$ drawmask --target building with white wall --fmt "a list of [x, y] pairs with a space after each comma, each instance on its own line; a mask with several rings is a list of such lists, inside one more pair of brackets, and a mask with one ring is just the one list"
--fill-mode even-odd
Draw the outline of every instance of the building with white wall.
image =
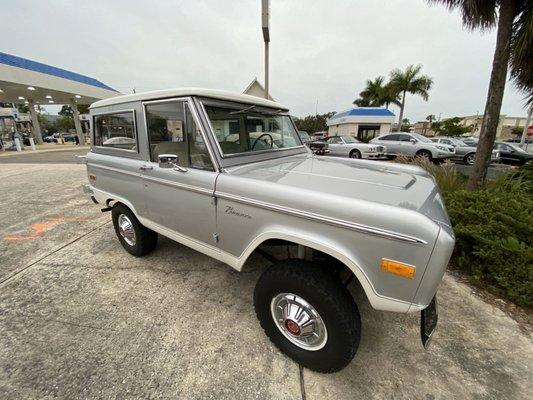
[[390, 131], [396, 115], [390, 110], [385, 108], [369, 107], [355, 107], [348, 110], [333, 115], [327, 122], [329, 136], [340, 135], [348, 135], [365, 142], [377, 136], [391, 132]]

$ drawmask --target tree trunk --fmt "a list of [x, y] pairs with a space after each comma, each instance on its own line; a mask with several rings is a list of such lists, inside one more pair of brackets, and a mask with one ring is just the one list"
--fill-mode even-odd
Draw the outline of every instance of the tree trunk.
[[515, 16], [516, 0], [504, 0], [500, 2], [496, 44], [488, 92], [482, 125], [480, 131], [480, 138], [476, 153], [475, 162], [467, 186], [470, 191], [476, 189], [484, 182], [489, 164], [494, 145], [499, 120], [507, 73], [510, 54], [510, 43], [512, 32], [513, 21]]
[[401, 130], [403, 118], [405, 102], [405, 99], [406, 91], [403, 91], [402, 98], [402, 100], [400, 110], [400, 114], [398, 123], [398, 127], [397, 131], [400, 132]]

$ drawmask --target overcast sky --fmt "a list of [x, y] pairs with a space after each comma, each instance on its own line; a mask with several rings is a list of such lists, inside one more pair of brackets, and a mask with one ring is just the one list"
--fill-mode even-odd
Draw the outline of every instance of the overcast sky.
[[[394, 68], [404, 68], [410, 64], [423, 63], [423, 71], [435, 81], [428, 102], [409, 95], [406, 102], [406, 115], [412, 122], [423, 119], [429, 114], [445, 117], [483, 113], [495, 41], [495, 31], [483, 34], [463, 30], [459, 14], [448, 12], [443, 6], [430, 6], [423, 0], [271, 0], [271, 96], [289, 108], [294, 116], [314, 114], [318, 100], [318, 113], [348, 109], [364, 86], [366, 79], [388, 74]], [[242, 91], [256, 75], [263, 82], [263, 44], [260, 23], [260, 0], [212, 0], [178, 1], [148, 0], [34, 1], [16, 0], [4, 14], [0, 26], [2, 41], [1, 51], [49, 64], [93, 77], [124, 93], [167, 88], [193, 86]], [[501, 113], [515, 116], [524, 116], [523, 96], [508, 82]]]

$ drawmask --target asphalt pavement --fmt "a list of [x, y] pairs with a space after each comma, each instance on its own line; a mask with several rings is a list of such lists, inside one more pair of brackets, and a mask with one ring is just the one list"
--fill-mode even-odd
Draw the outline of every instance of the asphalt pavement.
[[7, 163], [0, 157], [0, 188], [2, 195], [0, 224], [0, 399], [120, 399], [135, 398], [158, 399], [236, 399], [526, 399], [532, 392], [533, 343], [530, 333], [496, 307], [484, 302], [471, 288], [446, 275], [439, 291], [439, 325], [429, 350], [423, 350], [419, 338], [419, 316], [373, 311], [356, 285], [350, 287], [359, 305], [363, 324], [362, 340], [358, 354], [347, 368], [336, 374], [319, 374], [303, 369], [279, 352], [264, 335], [254, 314], [252, 298], [255, 281], [269, 263], [259, 255], [252, 256], [241, 274], [224, 264], [162, 237], [156, 251], [143, 258], [132, 257], [123, 250], [114, 234], [109, 213], [103, 213], [79, 189], [86, 179], [85, 166], [55, 160], [68, 160], [69, 154], [55, 152], [40, 155], [29, 163]]

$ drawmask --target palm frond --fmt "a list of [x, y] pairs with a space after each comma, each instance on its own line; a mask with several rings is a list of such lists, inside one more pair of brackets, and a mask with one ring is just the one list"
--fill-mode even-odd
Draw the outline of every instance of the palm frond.
[[510, 65], [510, 74], [517, 88], [525, 93], [525, 103], [530, 106], [533, 104], [533, 3], [530, 1], [523, 1], [519, 6], [518, 15], [513, 25], [513, 32], [511, 40]]
[[431, 4], [442, 4], [451, 11], [452, 10], [459, 10], [462, 17], [463, 25], [470, 30], [476, 29], [487, 30], [494, 28], [497, 22], [497, 11], [499, 0], [426, 0]]

